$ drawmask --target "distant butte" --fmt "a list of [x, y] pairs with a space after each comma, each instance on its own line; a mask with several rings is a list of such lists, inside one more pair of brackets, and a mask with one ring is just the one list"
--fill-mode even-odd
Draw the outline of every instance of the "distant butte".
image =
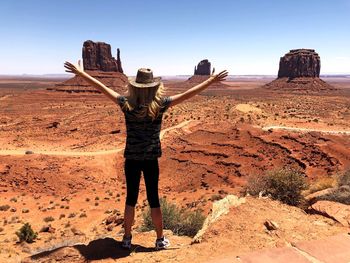
[[[171, 83], [167, 83], [167, 87], [171, 88], [172, 89], [182, 89], [180, 90], [188, 89], [199, 84], [200, 83], [208, 79], [212, 73], [211, 64], [208, 59], [205, 59], [200, 61], [194, 69], [194, 75], [189, 78], [188, 80], [184, 81]], [[208, 90], [214, 90], [216, 91], [221, 90], [225, 90], [230, 86], [221, 82], [217, 82], [209, 86]], [[214, 67], [213, 70], [214, 72]]]
[[278, 75], [277, 79], [267, 84], [263, 87], [268, 89], [281, 91], [302, 92], [316, 92], [336, 90], [337, 89], [319, 78], [321, 65], [320, 56], [316, 53], [314, 49], [294, 49], [280, 58]]
[[[117, 49], [117, 59], [112, 57], [111, 48], [109, 44], [102, 42], [95, 42], [88, 40], [83, 43], [82, 54], [84, 70], [89, 74], [103, 83], [107, 86], [117, 91], [123, 91], [128, 81], [127, 76], [123, 72], [119, 49]], [[79, 76], [74, 76], [74, 77], [62, 83], [56, 84], [54, 88], [47, 88], [50, 90], [70, 92], [86, 92], [101, 93], [86, 82]]]
[[194, 75], [210, 75], [211, 73], [211, 63], [207, 60], [209, 59], [205, 59], [201, 61], [200, 61], [196, 67], [195, 65], [194, 71]]
[[289, 77], [287, 78], [307, 77], [311, 77], [315, 78], [320, 76], [320, 70], [321, 64], [319, 55], [312, 49], [296, 49], [292, 50], [284, 56], [280, 58], [279, 70], [278, 74], [278, 78]]

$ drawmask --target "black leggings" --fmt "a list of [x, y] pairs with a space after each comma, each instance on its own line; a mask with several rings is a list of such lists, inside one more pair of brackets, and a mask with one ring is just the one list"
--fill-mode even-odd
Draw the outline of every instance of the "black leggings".
[[138, 198], [141, 173], [142, 171], [144, 178], [146, 187], [147, 197], [149, 204], [151, 208], [156, 208], [160, 207], [158, 191], [159, 167], [158, 163], [158, 159], [150, 160], [139, 160], [125, 159], [125, 167], [124, 165], [125, 172], [127, 189], [127, 193], [126, 204], [130, 206], [135, 207]]

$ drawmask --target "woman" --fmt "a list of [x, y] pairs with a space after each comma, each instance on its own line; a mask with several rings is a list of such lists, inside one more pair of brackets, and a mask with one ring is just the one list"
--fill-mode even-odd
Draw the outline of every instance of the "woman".
[[127, 194], [124, 215], [124, 227], [125, 231], [122, 242], [122, 248], [131, 249], [131, 229], [134, 219], [135, 211], [139, 190], [140, 176], [142, 171], [144, 177], [148, 202], [151, 208], [151, 217], [156, 230], [157, 238], [155, 244], [156, 249], [162, 249], [167, 248], [170, 244], [169, 240], [164, 237], [162, 215], [159, 202], [158, 189], [159, 170], [158, 159], [161, 155], [160, 132], [163, 114], [168, 108], [178, 104], [194, 96], [212, 84], [223, 80], [228, 76], [227, 71], [223, 71], [216, 75], [212, 75], [205, 81], [182, 93], [168, 97], [164, 97], [164, 88], [163, 84], [159, 78], [154, 78], [151, 69], [142, 68], [138, 70], [136, 78], [129, 80], [127, 96], [123, 96], [109, 88], [99, 81], [86, 73], [82, 68], [79, 61], [78, 65], [74, 65], [68, 62], [64, 65], [68, 72], [73, 73], [82, 77], [90, 84], [99, 90], [114, 102], [120, 106], [125, 116], [127, 135], [125, 151], [124, 150], [125, 163], [124, 167], [127, 187]]

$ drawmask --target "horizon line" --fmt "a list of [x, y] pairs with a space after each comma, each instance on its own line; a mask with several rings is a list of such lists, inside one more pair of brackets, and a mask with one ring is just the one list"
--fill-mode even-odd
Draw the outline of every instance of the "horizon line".
[[[12, 74], [0, 74], [0, 77], [11, 76], [19, 76], [17, 77], [26, 76], [44, 76], [51, 77], [49, 76], [63, 77], [67, 77], [72, 75], [74, 74], [66, 73], [45, 73], [41, 74], [23, 73], [16, 73]], [[279, 74], [230, 74], [227, 76], [276, 76]], [[322, 76], [350, 76], [350, 72], [346, 73], [326, 73], [320, 74], [320, 78]], [[172, 75], [159, 75], [162, 77], [183, 77], [194, 76], [194, 74], [176, 74]], [[134, 75], [126, 75], [129, 76], [136, 76]]]

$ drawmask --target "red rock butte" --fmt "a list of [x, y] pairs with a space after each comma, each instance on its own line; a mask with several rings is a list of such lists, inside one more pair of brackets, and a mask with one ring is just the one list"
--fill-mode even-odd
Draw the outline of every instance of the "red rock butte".
[[95, 42], [88, 40], [83, 43], [82, 53], [84, 69], [87, 70], [96, 70], [108, 72], [118, 72], [123, 73], [120, 56], [120, 51], [118, 47], [117, 51], [117, 59], [113, 58], [111, 52], [111, 47], [109, 44], [102, 42]]
[[319, 77], [321, 64], [319, 55], [312, 49], [295, 49], [291, 51], [284, 56], [280, 58], [279, 70], [278, 74], [278, 78], [289, 77], [287, 78], [306, 77]]
[[196, 67], [195, 65], [194, 71], [194, 75], [210, 75], [211, 73], [211, 63], [207, 60], [209, 59], [205, 59], [201, 61], [200, 61]]
[[[199, 62], [194, 68], [194, 75], [189, 78], [188, 80], [180, 82], [172, 83], [167, 84], [167, 87], [174, 89], [188, 89], [194, 86], [199, 84], [204, 81], [210, 77], [212, 71], [211, 66], [211, 64], [208, 59], [204, 59]], [[221, 82], [219, 82], [211, 85], [208, 90], [217, 90], [224, 89], [224, 90], [229, 86]], [[213, 72], [214, 70], [216, 68], [213, 68]]]
[[264, 87], [272, 90], [296, 92], [318, 92], [335, 90], [337, 89], [319, 78], [321, 65], [320, 56], [316, 53], [314, 49], [294, 49], [280, 58], [278, 75], [277, 79], [265, 85]]
[[[127, 84], [127, 76], [123, 72], [119, 49], [117, 49], [117, 60], [112, 56], [111, 47], [109, 44], [102, 42], [95, 42], [88, 40], [84, 42], [82, 50], [83, 65], [86, 72], [109, 87], [117, 91], [122, 91]], [[79, 76], [74, 76], [74, 77], [62, 83], [56, 84], [54, 88], [47, 88], [50, 90], [70, 92], [84, 92], [101, 93]]]

